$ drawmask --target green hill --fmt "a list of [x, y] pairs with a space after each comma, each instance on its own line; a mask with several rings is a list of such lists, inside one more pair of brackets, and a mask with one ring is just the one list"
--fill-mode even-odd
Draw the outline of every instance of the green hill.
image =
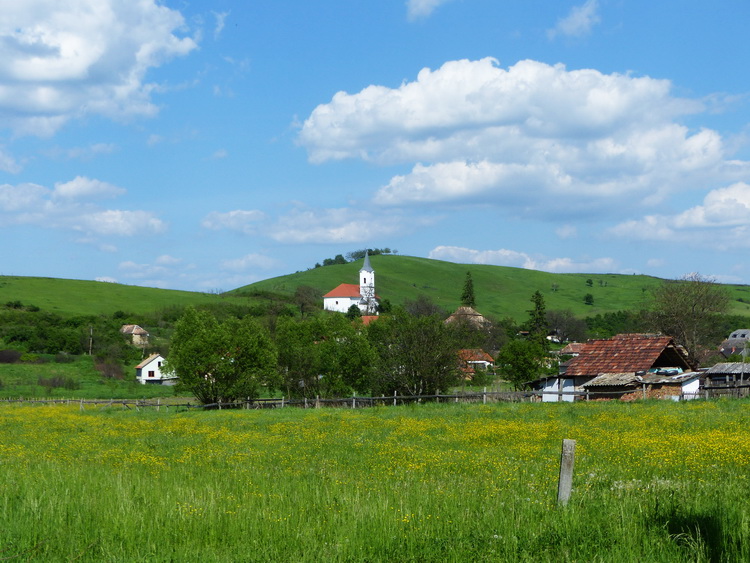
[[[538, 289], [544, 296], [549, 310], [570, 309], [580, 317], [615, 311], [639, 309], [646, 305], [650, 291], [664, 280], [650, 276], [609, 274], [555, 274], [511, 267], [459, 264], [423, 258], [395, 255], [379, 255], [369, 257], [375, 271], [378, 295], [396, 305], [415, 299], [422, 293], [448, 312], [458, 307], [467, 270], [471, 272], [475, 290], [477, 311], [498, 318], [510, 317], [520, 321], [525, 319], [531, 306], [530, 297]], [[362, 260], [351, 263], [325, 266], [265, 280], [220, 295], [203, 293], [142, 287], [102, 282], [32, 277], [0, 276], [0, 305], [16, 302], [65, 316], [110, 314], [121, 311], [144, 314], [175, 306], [220, 304], [233, 302], [247, 304], [274, 294], [290, 297], [298, 286], [312, 286], [324, 294], [341, 283], [357, 283]], [[731, 313], [750, 316], [750, 285], [726, 285], [733, 299]], [[588, 294], [593, 295], [593, 305], [586, 305], [583, 298]]]
[[[476, 297], [476, 309], [483, 314], [499, 318], [510, 317], [520, 321], [525, 319], [531, 306], [530, 298], [537, 289], [543, 294], [548, 310], [570, 309], [578, 316], [586, 316], [615, 311], [640, 309], [646, 305], [651, 290], [664, 281], [658, 278], [641, 275], [597, 274], [556, 274], [511, 267], [459, 264], [423, 258], [393, 255], [379, 255], [369, 257], [376, 276], [376, 290], [379, 296], [396, 305], [415, 299], [422, 293], [447, 311], [455, 310], [460, 305], [460, 298], [467, 271], [471, 271]], [[269, 292], [292, 294], [298, 286], [307, 285], [326, 293], [341, 283], [357, 283], [359, 270], [364, 262], [361, 260], [347, 264], [327, 266], [261, 281], [235, 290], [229, 294], [251, 295], [255, 292]], [[750, 287], [742, 285], [726, 285], [733, 298], [731, 313], [750, 316]], [[588, 294], [593, 295], [593, 305], [586, 305], [583, 298]]]
[[222, 296], [203, 293], [161, 289], [102, 282], [48, 278], [30, 277], [0, 276], [0, 305], [19, 301], [25, 306], [35, 306], [45, 311], [56, 313], [64, 317], [83, 315], [110, 315], [118, 310], [142, 314], [177, 305], [194, 305], [222, 302]]

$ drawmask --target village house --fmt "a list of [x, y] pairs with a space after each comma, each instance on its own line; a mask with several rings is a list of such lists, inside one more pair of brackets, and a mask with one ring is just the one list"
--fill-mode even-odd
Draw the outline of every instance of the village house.
[[131, 324], [121, 326], [120, 333], [130, 338], [132, 345], [139, 347], [144, 347], [148, 345], [149, 339], [149, 332], [137, 325]]
[[161, 370], [166, 359], [159, 354], [153, 354], [144, 360], [135, 367], [136, 373], [136, 379], [142, 384], [175, 385], [179, 379]]
[[359, 285], [343, 283], [338, 286], [323, 296], [324, 310], [347, 313], [353, 305], [358, 307], [363, 315], [372, 316], [378, 314], [378, 308], [377, 297], [375, 293], [375, 273], [370, 264], [369, 255], [366, 251], [363, 265], [359, 272]]
[[683, 348], [676, 345], [671, 337], [667, 336], [646, 334], [621, 334], [609, 339], [588, 341], [580, 349], [578, 355], [565, 364], [557, 375], [540, 378], [527, 384], [533, 389], [542, 392], [542, 400], [546, 402], [571, 401], [585, 397], [617, 398], [635, 390], [643, 382], [637, 378], [651, 374], [668, 375], [677, 375], [690, 371], [692, 367]]
[[494, 359], [488, 353], [481, 349], [461, 349], [458, 353], [461, 371], [465, 379], [471, 379], [478, 369], [484, 371], [491, 371], [494, 367]]
[[445, 320], [445, 324], [460, 323], [465, 323], [477, 329], [485, 329], [491, 327], [491, 323], [487, 318], [471, 307], [467, 306], [461, 306]]
[[729, 337], [722, 342], [719, 347], [719, 350], [724, 357], [727, 358], [732, 355], [747, 355], [746, 347], [750, 338], [750, 329], [739, 329], [732, 332]]

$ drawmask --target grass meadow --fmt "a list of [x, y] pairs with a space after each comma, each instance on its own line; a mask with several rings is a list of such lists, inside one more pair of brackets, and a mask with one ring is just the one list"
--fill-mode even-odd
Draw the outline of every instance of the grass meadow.
[[76, 356], [68, 363], [59, 363], [50, 358], [44, 364], [28, 363], [0, 364], [0, 400], [25, 397], [58, 399], [62, 398], [81, 399], [134, 399], [168, 397], [174, 396], [174, 387], [155, 385], [142, 385], [136, 380], [134, 367], [128, 367], [124, 379], [106, 378], [96, 369], [93, 358], [89, 356]]
[[[56, 406], [0, 406], [0, 559], [43, 561], [750, 561], [750, 402], [682, 402], [546, 404], [426, 405], [364, 409], [282, 409], [263, 411], [144, 411]], [[555, 505], [561, 440], [577, 439], [574, 491], [569, 506], [562, 508]]]

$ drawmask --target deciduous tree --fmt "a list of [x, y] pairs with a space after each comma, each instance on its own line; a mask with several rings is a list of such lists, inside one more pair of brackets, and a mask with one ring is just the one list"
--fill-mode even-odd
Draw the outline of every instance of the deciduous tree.
[[653, 292], [651, 315], [653, 326], [664, 334], [674, 337], [675, 341], [685, 348], [692, 363], [698, 365], [703, 348], [716, 344], [713, 340], [723, 336], [714, 332], [714, 327], [719, 326], [719, 316], [727, 311], [730, 300], [729, 293], [712, 279], [694, 273], [685, 276], [679, 280], [665, 282]]
[[373, 391], [383, 393], [397, 392], [412, 395], [434, 394], [446, 391], [458, 381], [459, 370], [457, 353], [458, 346], [450, 328], [443, 323], [441, 319], [435, 316], [414, 317], [401, 310], [390, 317], [381, 319], [369, 325], [368, 332], [377, 357], [376, 369], [373, 382]]
[[219, 324], [211, 313], [195, 311], [191, 306], [176, 324], [165, 369], [178, 376], [180, 387], [190, 392], [204, 404], [229, 402], [258, 395], [260, 385], [270, 377], [276, 367], [276, 351], [266, 329], [250, 318], [239, 320], [233, 317]]
[[538, 343], [531, 340], [512, 340], [505, 345], [496, 359], [496, 365], [506, 380], [510, 382], [516, 390], [521, 389], [524, 383], [536, 379], [544, 370], [545, 351]]

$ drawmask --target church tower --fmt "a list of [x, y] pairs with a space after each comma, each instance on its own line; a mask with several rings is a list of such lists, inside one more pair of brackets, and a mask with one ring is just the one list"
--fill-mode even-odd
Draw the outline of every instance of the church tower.
[[362, 297], [362, 304], [364, 307], [363, 313], [369, 315], [377, 314], [377, 302], [375, 294], [375, 273], [370, 264], [369, 255], [368, 251], [366, 251], [363, 265], [359, 272], [360, 280], [360, 294]]

